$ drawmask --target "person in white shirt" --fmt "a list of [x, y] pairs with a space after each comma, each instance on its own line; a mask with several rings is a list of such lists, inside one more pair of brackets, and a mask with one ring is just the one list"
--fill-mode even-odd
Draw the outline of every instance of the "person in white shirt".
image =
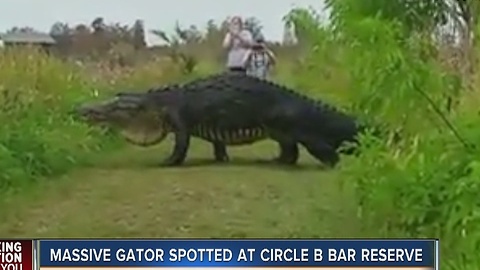
[[231, 19], [229, 31], [226, 35], [223, 42], [223, 47], [229, 50], [227, 58], [227, 68], [232, 71], [246, 72], [246, 67], [244, 62], [245, 56], [253, 44], [253, 38], [251, 32], [247, 29], [244, 28], [242, 18], [236, 16]]
[[244, 60], [244, 66], [246, 66], [246, 74], [248, 75], [257, 77], [261, 79], [267, 79], [271, 68], [276, 63], [276, 59], [274, 53], [266, 46], [264, 38], [261, 34], [256, 39], [254, 44], [251, 48], [246, 54]]

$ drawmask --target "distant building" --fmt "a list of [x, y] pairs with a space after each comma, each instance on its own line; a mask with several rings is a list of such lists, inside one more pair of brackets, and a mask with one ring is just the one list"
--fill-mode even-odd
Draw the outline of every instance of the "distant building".
[[48, 50], [56, 44], [55, 40], [48, 34], [43, 33], [31, 32], [13, 32], [11, 33], [0, 34], [0, 46], [4, 47], [21, 46], [38, 46], [44, 49]]

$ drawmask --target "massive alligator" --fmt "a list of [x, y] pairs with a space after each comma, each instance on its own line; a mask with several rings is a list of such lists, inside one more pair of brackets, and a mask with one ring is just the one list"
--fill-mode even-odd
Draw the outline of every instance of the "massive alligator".
[[164, 86], [144, 92], [125, 92], [117, 94], [113, 99], [99, 104], [89, 104], [79, 107], [77, 111], [81, 117], [91, 123], [105, 125], [119, 129], [124, 137], [133, 144], [148, 146], [159, 143], [172, 131], [175, 135], [175, 143], [172, 154], [165, 160], [164, 165], [179, 165], [184, 162], [189, 146], [191, 136], [198, 137], [212, 143], [216, 161], [228, 161], [226, 145], [245, 145], [269, 138], [277, 142], [280, 147], [280, 154], [274, 161], [284, 164], [295, 164], [299, 156], [298, 144], [303, 145], [309, 153], [326, 165], [333, 166], [339, 162], [338, 148], [345, 142], [355, 142], [359, 129], [354, 118], [339, 111], [328, 105], [310, 99], [275, 83], [236, 73], [226, 72], [182, 84]]

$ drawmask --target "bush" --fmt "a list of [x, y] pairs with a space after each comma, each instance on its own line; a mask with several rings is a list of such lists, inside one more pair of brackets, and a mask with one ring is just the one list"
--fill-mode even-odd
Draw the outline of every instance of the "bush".
[[0, 52], [0, 101], [1, 105], [0, 118], [1, 123], [0, 130], [0, 191], [15, 190], [42, 176], [48, 176], [61, 173], [75, 165], [83, 162], [88, 158], [90, 153], [109, 146], [98, 131], [91, 130], [82, 124], [73, 121], [70, 111], [76, 103], [92, 96], [94, 87], [89, 81], [78, 76], [79, 72], [71, 65], [32, 49], [7, 49]]
[[[380, 138], [365, 134], [360, 138], [361, 144], [360, 155], [356, 157], [346, 157], [341, 170], [343, 185], [354, 186], [359, 215], [365, 234], [376, 237], [441, 238], [442, 263], [446, 269], [476, 269], [480, 267], [480, 258], [477, 254], [480, 247], [480, 153], [467, 142], [478, 142], [480, 137], [479, 116], [477, 112], [478, 104], [473, 105], [471, 98], [467, 107], [463, 102], [466, 91], [461, 91], [461, 78], [444, 70], [437, 59], [435, 47], [427, 38], [417, 35], [406, 35], [400, 23], [372, 17], [363, 17], [352, 21], [346, 20], [334, 29], [317, 24], [317, 31], [309, 31], [313, 49], [302, 65], [301, 78], [297, 78], [297, 84], [312, 84], [312, 78], [317, 78], [311, 88], [317, 89], [317, 96], [340, 102], [352, 112], [371, 122], [385, 124], [391, 131], [389, 136]], [[457, 100], [457, 105], [451, 113], [446, 110], [447, 100]], [[332, 89], [326, 89], [321, 85], [328, 85]]]

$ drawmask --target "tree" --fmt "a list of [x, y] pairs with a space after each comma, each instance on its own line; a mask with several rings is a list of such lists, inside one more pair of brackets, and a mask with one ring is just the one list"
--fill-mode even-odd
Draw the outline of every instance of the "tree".
[[210, 33], [216, 33], [220, 30], [218, 26], [217, 25], [214, 20], [210, 19], [209, 21], [208, 19], [207, 26], [207, 36]]
[[56, 37], [68, 35], [70, 34], [70, 30], [71, 30], [68, 24], [60, 22], [55, 22], [51, 27], [49, 32], [52, 37]]
[[347, 20], [350, 19], [354, 20], [359, 17], [379, 17], [390, 21], [394, 20], [399, 22], [407, 32], [422, 32], [427, 33], [446, 25], [450, 22], [460, 29], [464, 40], [469, 42], [473, 28], [478, 23], [478, 14], [480, 5], [478, 0], [372, 0], [368, 1], [346, 0], [326, 0], [326, 5], [331, 11], [331, 20], [334, 25], [339, 26]]
[[96, 33], [100, 33], [104, 31], [105, 30], [105, 26], [104, 19], [101, 17], [97, 17], [92, 21], [91, 26], [95, 34]]
[[133, 43], [135, 50], [139, 50], [144, 48], [146, 47], [145, 34], [144, 24], [142, 20], [136, 20], [133, 27]]
[[299, 8], [295, 8], [283, 17], [283, 20], [286, 33], [288, 35], [293, 39], [293, 43], [301, 42], [308, 43], [312, 37], [317, 37], [319, 32], [318, 29], [324, 26], [321, 23], [320, 16], [316, 10], [310, 9]]
[[187, 43], [197, 43], [201, 42], [203, 38], [203, 34], [202, 33], [195, 25], [191, 25], [188, 29], [184, 30], [186, 31]]
[[186, 29], [182, 29], [179, 24], [178, 22], [177, 22], [174, 30], [178, 40], [184, 43], [190, 44], [193, 43], [197, 43], [201, 41], [202, 39], [202, 33], [198, 30], [196, 26], [192, 25], [188, 28]]
[[151, 30], [151, 33], [156, 35], [162, 39], [167, 45], [168, 50], [167, 52], [170, 57], [173, 61], [181, 66], [182, 72], [189, 74], [194, 70], [198, 63], [196, 58], [185, 51], [182, 45], [188, 44], [192, 42], [198, 42], [201, 38], [201, 34], [199, 40], [197, 36], [199, 33], [196, 28], [191, 28], [186, 30], [182, 30], [177, 23], [175, 30], [176, 35], [168, 36], [164, 31], [158, 30]]
[[151, 30], [150, 32], [158, 37], [169, 45], [171, 45], [174, 41], [175, 40], [171, 40], [165, 32], [161, 30]]
[[263, 27], [259, 19], [255, 17], [249, 17], [245, 19], [244, 23], [244, 27], [250, 31], [254, 37], [255, 37], [261, 34]]
[[70, 52], [80, 55], [85, 55], [91, 52], [93, 41], [92, 42], [92, 37], [90, 29], [87, 25], [81, 24], [77, 25], [76, 25], [72, 31], [71, 36], [71, 45]]
[[283, 39], [282, 41], [283, 45], [289, 46], [297, 44], [298, 41], [296, 36], [295, 29], [295, 25], [291, 22], [286, 22], [284, 26]]
[[60, 22], [55, 22], [51, 27], [49, 32], [52, 37], [56, 42], [56, 46], [59, 52], [66, 54], [69, 52], [72, 42], [72, 32], [73, 32], [68, 25], [68, 24]]
[[10, 33], [34, 33], [38, 32], [38, 31], [31, 27], [26, 26], [24, 27], [17, 27], [15, 26], [5, 32]]
[[469, 40], [471, 44], [474, 36], [473, 33], [474, 29], [478, 23], [478, 18], [480, 10], [480, 5], [478, 1], [470, 0], [452, 0], [450, 1], [444, 0], [449, 7], [449, 13], [450, 17], [454, 22], [455, 26], [460, 30], [463, 40]]
[[107, 27], [102, 17], [97, 17], [92, 21], [91, 26], [93, 30], [92, 37], [93, 35], [92, 46], [93, 52], [101, 54], [108, 51], [110, 49], [112, 42], [112, 37], [111, 33], [107, 31]]

